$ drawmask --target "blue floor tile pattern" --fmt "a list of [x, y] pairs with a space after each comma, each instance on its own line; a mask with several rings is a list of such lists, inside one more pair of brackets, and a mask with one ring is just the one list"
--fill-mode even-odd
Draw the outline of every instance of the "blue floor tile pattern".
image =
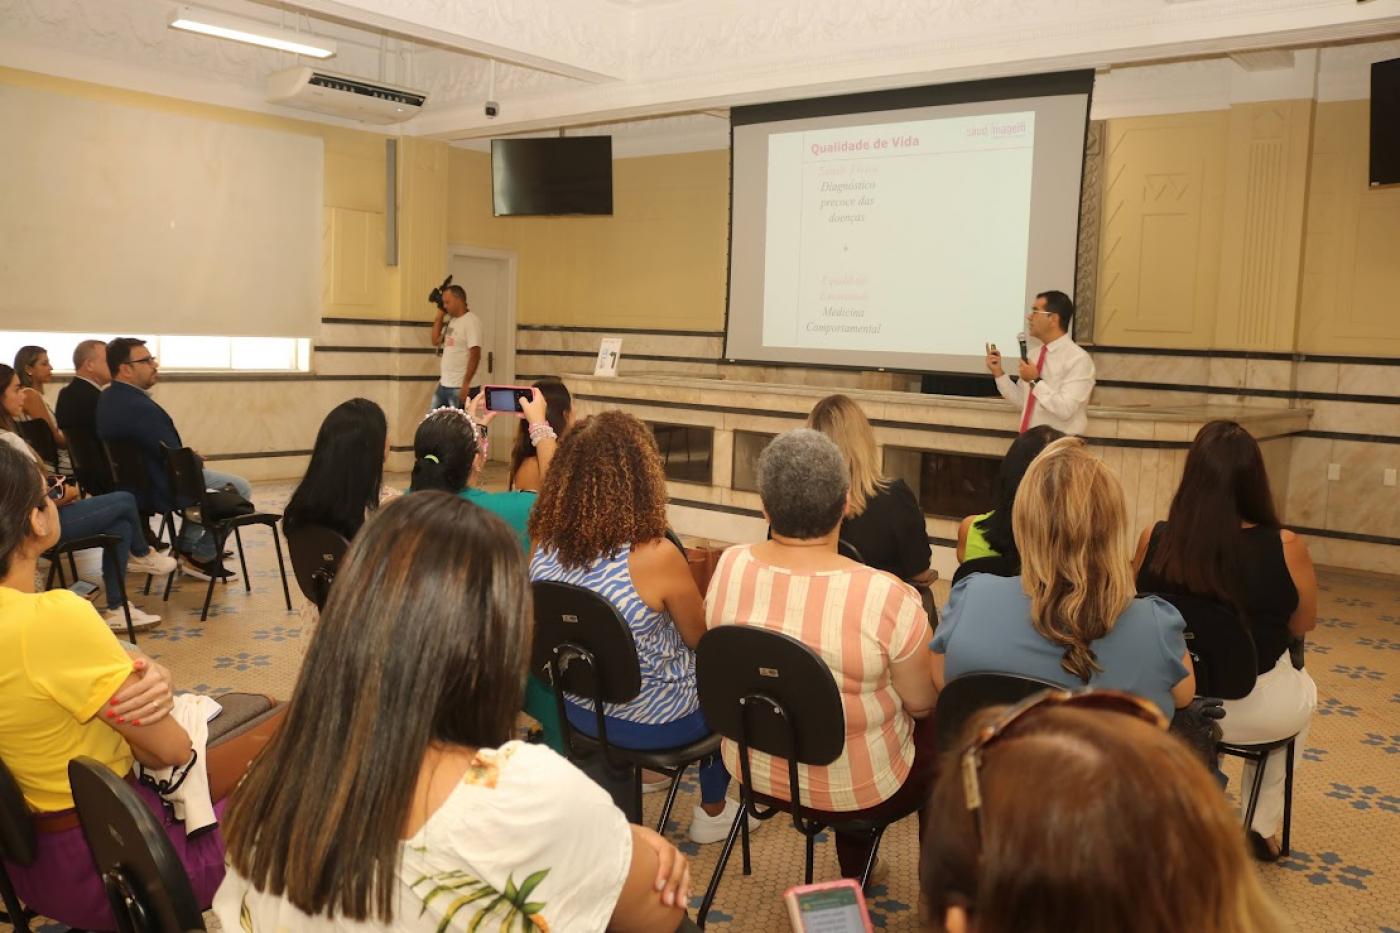
[[[1400, 933], [1400, 654], [1400, 580], [1324, 568], [1317, 629], [1310, 636], [1309, 670], [1319, 687], [1319, 708], [1297, 772], [1291, 856], [1274, 865], [1258, 865], [1261, 880], [1302, 931]], [[208, 621], [198, 621], [206, 582], [178, 577], [169, 603], [161, 603], [159, 592], [133, 601], [166, 619], [160, 627], [137, 635], [144, 648], [173, 670], [177, 688], [215, 694], [237, 689], [288, 697], [315, 623], [291, 581], [294, 611], [285, 611], [270, 535], [252, 532], [244, 537], [254, 593], [245, 593], [241, 580], [215, 589]], [[803, 838], [779, 817], [752, 833], [754, 874], [743, 876], [737, 850], [725, 875], [709, 924], [714, 930], [777, 932], [788, 928], [781, 892], [802, 880]], [[880, 850], [890, 869], [888, 881], [868, 893], [874, 927], [892, 931], [919, 931], [916, 822], [910, 818], [890, 828]], [[691, 844], [685, 834], [700, 790], [693, 774], [684, 779], [666, 833], [692, 857], [692, 906], [698, 906], [721, 846]], [[255, 500], [261, 506], [278, 511], [291, 490], [287, 483], [256, 484]], [[816, 878], [836, 877], [835, 847], [826, 837], [816, 845]], [[648, 825], [655, 825], [665, 794], [649, 794], [644, 801]], [[1228, 758], [1225, 768], [1232, 791], [1240, 786], [1239, 762]], [[487, 488], [503, 488], [499, 470], [492, 468]], [[54, 933], [66, 928], [40, 921], [33, 929]], [[947, 582], [936, 587], [940, 604], [947, 598]], [[407, 479], [397, 476], [389, 481], [403, 487]]]

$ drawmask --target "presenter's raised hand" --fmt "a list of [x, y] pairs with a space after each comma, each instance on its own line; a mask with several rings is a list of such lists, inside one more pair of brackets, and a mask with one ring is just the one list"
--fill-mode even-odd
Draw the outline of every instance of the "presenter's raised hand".
[[1019, 366], [1019, 376], [1022, 381], [1026, 381], [1038, 379], [1040, 374], [1036, 366], [1027, 361], [1022, 360]]
[[1001, 355], [999, 350], [993, 348], [988, 350], [985, 360], [988, 370], [994, 377], [999, 378], [1003, 376], [1004, 372], [1001, 361]]

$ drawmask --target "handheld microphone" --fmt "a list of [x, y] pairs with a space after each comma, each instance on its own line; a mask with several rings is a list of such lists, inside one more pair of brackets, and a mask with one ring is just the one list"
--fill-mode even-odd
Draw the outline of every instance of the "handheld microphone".
[[1028, 357], [1027, 334], [1021, 331], [1017, 336], [1020, 352], [1020, 357], [1023, 362], [1028, 362]]

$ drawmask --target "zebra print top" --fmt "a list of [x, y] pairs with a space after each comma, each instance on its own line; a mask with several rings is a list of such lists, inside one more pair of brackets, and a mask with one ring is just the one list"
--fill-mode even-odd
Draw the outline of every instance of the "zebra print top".
[[[605, 704], [604, 715], [640, 724], [664, 724], [686, 717], [698, 710], [694, 652], [686, 646], [670, 614], [647, 606], [636, 590], [629, 569], [630, 545], [611, 555], [604, 555], [583, 568], [567, 568], [561, 565], [554, 550], [540, 548], [531, 560], [530, 580], [561, 582], [583, 587], [601, 595], [614, 605], [631, 630], [637, 646], [641, 672], [641, 690], [635, 699], [625, 704]], [[592, 702], [568, 694], [567, 699], [579, 708], [592, 712]]]

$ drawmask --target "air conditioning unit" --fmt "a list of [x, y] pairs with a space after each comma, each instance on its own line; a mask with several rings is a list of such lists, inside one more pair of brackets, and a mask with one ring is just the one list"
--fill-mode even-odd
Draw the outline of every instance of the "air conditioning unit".
[[384, 125], [406, 121], [418, 113], [426, 100], [426, 94], [409, 89], [336, 74], [311, 67], [303, 66], [279, 71], [268, 76], [266, 88], [269, 102], [333, 115], [367, 123]]

